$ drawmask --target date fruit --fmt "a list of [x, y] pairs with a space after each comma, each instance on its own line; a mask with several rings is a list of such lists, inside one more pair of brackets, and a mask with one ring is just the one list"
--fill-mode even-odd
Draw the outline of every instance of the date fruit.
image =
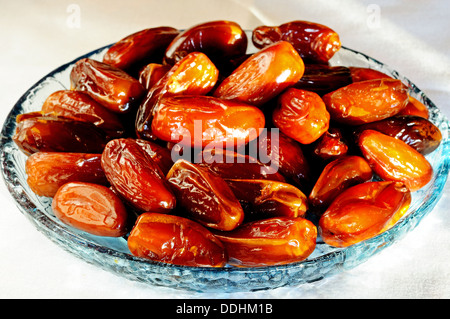
[[265, 48], [252, 55], [246, 60], [227, 77], [222, 81], [213, 94], [216, 97], [223, 99], [245, 103], [257, 106], [261, 106], [279, 94], [287, 88], [298, 82], [304, 73], [304, 63], [298, 54], [289, 42], [281, 41]]
[[330, 116], [324, 103], [318, 94], [309, 91], [291, 88], [280, 95], [277, 106], [273, 112], [272, 117], [273, 122], [283, 133], [302, 144], [310, 144], [315, 141], [328, 130], [330, 121]]
[[316, 245], [317, 229], [315, 225], [307, 219], [299, 218], [276, 217], [247, 223], [237, 229], [229, 232], [213, 232], [225, 246], [228, 253], [230, 265], [242, 267], [254, 267], [280, 265], [305, 260], [314, 250]]
[[242, 179], [227, 179], [226, 181], [230, 187], [236, 198], [240, 201], [245, 212], [245, 221], [275, 217], [289, 217], [293, 218], [300, 217], [304, 217], [308, 208], [308, 200], [301, 190], [290, 184], [283, 182], [268, 180]]
[[145, 98], [139, 107], [136, 118], [136, 133], [138, 137], [148, 139], [153, 139], [155, 138], [152, 132], [152, 121], [160, 99], [167, 97], [178, 95], [206, 95], [212, 90], [218, 80], [219, 72], [217, 68], [205, 54], [198, 52], [192, 52], [174, 65], [148, 92]]
[[39, 112], [29, 113], [18, 115], [16, 119], [17, 123], [16, 131], [13, 140], [25, 154], [29, 155], [33, 153], [41, 151], [56, 152], [101, 153], [108, 140], [106, 134], [94, 124], [86, 122], [58, 116], [46, 116]]
[[350, 148], [348, 143], [342, 132], [342, 130], [336, 127], [330, 127], [317, 141], [313, 143], [311, 152], [314, 157], [325, 163], [329, 163], [330, 161], [346, 156], [350, 152]]
[[424, 155], [431, 153], [439, 146], [442, 140], [442, 135], [438, 127], [436, 126], [430, 121], [420, 116], [406, 115], [397, 115], [392, 117], [363, 125], [357, 128], [356, 133], [369, 129], [381, 132], [382, 133], [401, 140], [419, 152]]
[[418, 116], [422, 117], [426, 119], [429, 119], [429, 111], [427, 107], [421, 102], [415, 98], [411, 96], [409, 96], [409, 100], [405, 108], [398, 113], [398, 115], [411, 115]]
[[125, 201], [131, 206], [140, 211], [144, 212], [148, 211], [166, 213], [173, 209], [176, 204], [176, 200], [167, 183], [161, 170], [152, 158], [152, 154], [146, 150], [146, 147], [142, 145], [134, 139], [116, 139], [109, 142], [103, 151], [101, 161], [102, 167], [109, 182]]
[[224, 246], [208, 229], [196, 222], [179, 216], [147, 212], [139, 216], [128, 238], [127, 244], [131, 253], [135, 256], [166, 263], [178, 265], [201, 267], [224, 267], [227, 261], [227, 255]]
[[72, 153], [56, 152], [37, 152], [29, 156], [26, 161], [25, 167], [25, 171], [27, 175], [27, 182], [31, 190], [39, 196], [53, 197], [61, 186], [69, 182], [85, 182], [107, 186], [108, 182], [101, 166], [101, 154]]
[[144, 89], [137, 79], [133, 78], [124, 71], [108, 64], [87, 58], [77, 61], [70, 74], [71, 89], [86, 92], [95, 100], [113, 112], [120, 113], [129, 112], [140, 100], [145, 93]]
[[112, 112], [90, 97], [90, 95], [82, 91], [64, 90], [53, 92], [45, 101], [41, 109], [42, 113], [48, 115], [53, 115], [72, 118], [92, 123], [104, 131], [109, 136], [112, 138], [122, 137], [125, 133], [125, 129], [117, 114]]
[[305, 61], [312, 63], [327, 63], [330, 58], [341, 48], [341, 42], [337, 33], [327, 26], [312, 22], [296, 20], [277, 26], [260, 26], [254, 29], [252, 35], [252, 42], [259, 49], [280, 41], [286, 41], [292, 44], [295, 49]]
[[354, 83], [324, 95], [323, 99], [331, 116], [331, 119], [343, 124], [354, 125], [358, 125], [381, 120], [396, 115], [405, 107], [408, 102], [408, 94], [406, 89], [400, 80], [392, 79], [377, 79]]
[[60, 187], [54, 197], [52, 203], [52, 209], [56, 217], [64, 223], [78, 229], [97, 236], [114, 237], [119, 237], [124, 236], [127, 232], [127, 212], [126, 208], [119, 197], [107, 187], [100, 185], [82, 182], [69, 182]]
[[330, 66], [326, 64], [305, 64], [305, 71], [302, 77], [294, 86], [296, 88], [314, 92], [321, 96], [336, 90], [352, 83], [351, 73], [348, 67], [340, 66]]
[[366, 160], [358, 156], [346, 156], [335, 160], [326, 165], [315, 184], [308, 198], [309, 204], [317, 210], [319, 214], [324, 211], [341, 192], [350, 187], [371, 180], [373, 175], [372, 170]]
[[242, 103], [224, 100], [209, 96], [182, 95], [182, 96], [165, 97], [159, 100], [156, 109], [152, 123], [152, 132], [154, 136], [164, 141], [178, 143], [184, 146], [200, 147], [215, 146], [239, 146], [248, 143], [251, 139], [255, 139], [259, 135], [251, 133], [257, 132], [265, 126], [265, 118], [263, 112], [256, 107]]
[[125, 71], [129, 71], [133, 68], [139, 68], [153, 61], [162, 60], [165, 51], [173, 39], [179, 34], [178, 30], [171, 27], [156, 27], [143, 30], [129, 35], [115, 43], [108, 49], [103, 58], [103, 62]]
[[219, 20], [198, 24], [182, 32], [171, 42], [166, 51], [164, 59], [165, 63], [172, 65], [179, 61], [191, 52], [200, 52], [204, 53], [217, 65], [229, 60], [240, 57], [246, 53], [248, 41], [246, 34], [242, 28], [235, 22], [223, 20]]
[[336, 198], [324, 213], [319, 221], [319, 232], [326, 244], [336, 247], [346, 247], [378, 235], [390, 228], [407, 212], [411, 202], [411, 194], [408, 188], [402, 182], [383, 181], [379, 182], [368, 182], [356, 185], [347, 189]]
[[150, 63], [143, 68], [139, 74], [139, 81], [142, 85], [147, 91], [153, 88], [154, 85], [171, 69], [171, 65], [166, 65], [155, 63]]
[[433, 168], [425, 157], [413, 148], [401, 140], [384, 134], [374, 130], [365, 130], [359, 135], [358, 144], [362, 153], [376, 174], [384, 180], [402, 182], [413, 192], [423, 187], [431, 180], [433, 173]]
[[190, 218], [210, 228], [226, 231], [233, 230], [241, 224], [244, 218], [244, 212], [239, 202], [224, 179], [218, 176], [207, 169], [183, 160], [178, 160], [173, 166], [166, 177], [169, 184], [177, 200], [177, 205], [183, 207], [187, 212]]

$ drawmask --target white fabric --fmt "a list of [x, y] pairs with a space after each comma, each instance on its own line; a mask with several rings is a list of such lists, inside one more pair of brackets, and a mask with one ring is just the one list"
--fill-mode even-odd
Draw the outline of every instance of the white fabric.
[[[340, 34], [343, 45], [363, 52], [393, 67], [410, 79], [433, 100], [448, 118], [450, 114], [450, 47], [449, 22], [450, 2], [441, 0], [413, 1], [362, 0], [315, 1], [297, 0], [225, 0], [155, 1], [123, 0], [94, 1], [80, 0], [66, 1], [38, 0], [8, 1], [1, 0], [0, 5], [0, 26], [1, 52], [0, 67], [2, 78], [0, 89], [0, 124], [4, 121], [10, 109], [25, 91], [43, 76], [60, 65], [94, 49], [116, 41], [129, 34], [145, 28], [164, 25], [182, 28], [210, 20], [226, 19], [238, 22], [245, 30], [264, 24], [275, 25], [298, 19], [309, 20], [330, 26]], [[0, 297], [5, 298], [450, 298], [450, 245], [450, 218], [447, 204], [450, 193], [448, 182], [440, 202], [418, 227], [400, 242], [388, 248], [358, 267], [317, 283], [252, 293], [202, 294], [155, 287], [131, 281], [93, 266], [71, 255], [45, 237], [18, 211], [2, 180], [0, 184], [0, 252], [2, 256], [0, 267]]]

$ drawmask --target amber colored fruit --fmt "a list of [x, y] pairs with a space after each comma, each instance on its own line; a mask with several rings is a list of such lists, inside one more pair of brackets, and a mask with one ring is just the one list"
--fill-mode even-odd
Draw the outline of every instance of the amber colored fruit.
[[344, 156], [344, 157], [334, 160], [325, 166], [308, 197], [309, 204], [321, 212], [328, 207], [331, 203], [341, 192], [350, 187], [371, 180], [373, 175], [372, 170], [366, 160], [358, 156]]
[[247, 267], [253, 267], [279, 265], [305, 260], [314, 250], [316, 245], [317, 229], [315, 225], [306, 219], [299, 218], [275, 217], [271, 218], [247, 223], [237, 229], [230, 232], [214, 232], [217, 238], [219, 238], [225, 246], [229, 256], [229, 264], [234, 266]]
[[302, 77], [294, 86], [296, 88], [314, 92], [321, 96], [336, 90], [352, 83], [351, 73], [348, 67], [340, 66], [330, 66], [327, 64], [305, 64], [305, 71]]
[[239, 202], [224, 179], [211, 172], [206, 168], [197, 165], [183, 160], [178, 160], [173, 166], [166, 177], [171, 188], [177, 199], [178, 207], [183, 207], [187, 212], [190, 218], [210, 228], [227, 231], [232, 230], [239, 226], [242, 222], [244, 218], [244, 212]]
[[39, 151], [56, 152], [101, 153], [108, 140], [106, 134], [94, 124], [86, 122], [63, 117], [53, 116], [46, 116], [39, 112], [32, 112], [30, 113], [18, 115], [16, 119], [17, 123], [16, 131], [13, 137], [14, 141], [23, 152], [28, 155]]
[[107, 187], [100, 185], [82, 182], [69, 182], [60, 187], [54, 197], [52, 203], [52, 209], [56, 217], [64, 223], [78, 229], [98, 236], [115, 237], [119, 237], [124, 236], [127, 232], [127, 212], [126, 208], [119, 197], [117, 196]]
[[60, 90], [51, 94], [44, 102], [41, 109], [42, 113], [48, 115], [52, 115], [68, 117], [92, 123], [103, 130], [109, 136], [113, 138], [122, 137], [125, 133], [125, 129], [117, 114], [112, 112], [93, 99], [86, 92], [69, 90]]
[[153, 118], [157, 108], [158, 103], [161, 98], [177, 95], [205, 95], [209, 93], [217, 83], [219, 72], [217, 68], [205, 54], [198, 52], [192, 52], [178, 62], [149, 90], [145, 98], [140, 105], [136, 117], [136, 133], [138, 137], [149, 139], [155, 139], [151, 129]]
[[317, 63], [325, 63], [341, 48], [341, 42], [337, 33], [327, 26], [312, 22], [296, 20], [277, 26], [259, 26], [253, 30], [252, 39], [253, 44], [259, 49], [280, 41], [289, 41], [293, 46], [305, 61]]
[[104, 185], [109, 185], [101, 166], [101, 154], [72, 153], [56, 152], [38, 152], [29, 156], [26, 161], [25, 168], [27, 176], [27, 182], [31, 190], [39, 196], [53, 197], [61, 186], [69, 182], [85, 182]]
[[411, 202], [411, 194], [409, 190], [402, 182], [382, 181], [380, 182], [368, 182], [356, 185], [344, 191], [338, 196], [324, 213], [319, 221], [319, 233], [326, 244], [336, 247], [344, 247], [349, 246], [378, 235], [390, 228], [406, 213]]
[[257, 106], [261, 106], [279, 94], [287, 88], [298, 82], [304, 73], [304, 63], [298, 54], [289, 42], [281, 41], [265, 48], [252, 55], [246, 60], [227, 77], [222, 81], [212, 95], [219, 98], [241, 102]]
[[171, 66], [170, 65], [166, 65], [155, 63], [150, 63], [143, 68], [139, 74], [139, 81], [146, 90], [150, 90], [171, 68]]
[[199, 24], [183, 31], [171, 42], [166, 51], [164, 59], [165, 63], [173, 65], [191, 52], [201, 52], [206, 54], [215, 64], [238, 57], [245, 54], [247, 49], [248, 40], [245, 32], [236, 22], [223, 20], [219, 20]]
[[365, 130], [359, 135], [358, 144], [362, 153], [376, 174], [385, 180], [403, 182], [411, 191], [415, 191], [425, 186], [431, 180], [433, 173], [433, 168], [425, 157], [413, 148], [401, 140], [373, 130]]
[[357, 125], [372, 122], [394, 116], [404, 108], [408, 102], [408, 94], [406, 89], [400, 80], [390, 79], [377, 79], [354, 83], [324, 95], [323, 99], [331, 116], [331, 119], [344, 124]]
[[272, 117], [273, 123], [285, 134], [302, 144], [310, 144], [315, 141], [328, 130], [330, 121], [330, 116], [324, 103], [318, 94], [309, 91], [291, 88], [282, 93], [279, 98], [278, 105], [273, 112]]
[[[303, 191], [309, 188], [311, 180], [311, 171], [310, 166], [299, 143], [286, 135], [277, 129], [271, 129], [266, 131], [259, 136], [257, 140], [257, 145], [255, 145], [255, 140], [249, 145], [249, 149], [255, 152], [259, 157], [260, 158], [269, 159], [271, 164], [273, 163], [278, 166], [278, 172], [285, 177], [288, 182], [293, 184], [300, 188]], [[257, 147], [256, 152], [253, 148]]]
[[422, 117], [426, 119], [429, 119], [429, 111], [426, 105], [425, 105], [417, 99], [411, 96], [409, 96], [409, 100], [407, 104], [404, 109], [399, 112], [398, 115], [411, 115], [418, 116]]
[[419, 152], [424, 155], [431, 153], [439, 146], [442, 140], [442, 134], [437, 126], [430, 121], [420, 116], [408, 115], [397, 115], [392, 117], [363, 125], [357, 128], [356, 133], [369, 129], [381, 132], [382, 133], [401, 140]]
[[140, 146], [149, 154], [153, 161], [160, 169], [164, 176], [167, 174], [174, 163], [172, 159], [172, 155], [169, 149], [154, 142], [146, 140], [140, 139], [135, 139], [136, 143]]
[[318, 159], [324, 162], [329, 162], [338, 158], [345, 156], [349, 153], [349, 145], [341, 130], [336, 127], [330, 127], [312, 146], [312, 154]]
[[130, 252], [135, 256], [166, 263], [178, 265], [201, 267], [224, 267], [227, 261], [227, 255], [223, 245], [208, 229], [196, 222], [179, 216], [147, 212], [139, 216], [129, 236], [127, 241]]
[[152, 154], [142, 145], [134, 139], [116, 139], [109, 142], [102, 153], [101, 164], [107, 178], [110, 183], [120, 195], [129, 205], [142, 212], [149, 211], [166, 213], [173, 209], [176, 204], [176, 200], [167, 183], [161, 170], [152, 158]]
[[215, 146], [229, 147], [242, 145], [247, 143], [251, 140], [257, 138], [260, 129], [264, 128], [265, 122], [264, 114], [256, 107], [242, 103], [224, 100], [209, 96], [182, 95], [182, 96], [165, 97], [159, 100], [156, 109], [152, 123], [152, 133], [158, 138], [165, 141], [178, 143], [184, 146], [200, 147]]
[[307, 198], [301, 190], [290, 184], [283, 182], [268, 180], [242, 179], [227, 179], [226, 181], [236, 197], [242, 204], [245, 210], [245, 221], [251, 220], [262, 219], [273, 217], [304, 217], [308, 208], [308, 203]]
[[145, 65], [153, 61], [161, 61], [166, 49], [173, 39], [179, 34], [178, 30], [171, 27], [157, 27], [147, 29], [128, 35], [114, 44], [108, 49], [103, 58], [103, 62], [126, 71], [130, 69]]
[[264, 163], [251, 156], [225, 149], [207, 149], [199, 153], [195, 159], [195, 163], [208, 168], [210, 170], [225, 179], [265, 179], [285, 182], [285, 178], [278, 172], [278, 165], [270, 162]]
[[353, 67], [349, 67], [351, 73], [352, 81], [355, 82], [359, 82], [368, 80], [381, 79], [385, 78], [386, 79], [392, 79], [392, 77], [380, 71], [373, 69], [361, 67], [355, 67], [351, 66]]
[[146, 91], [144, 89], [137, 79], [133, 78], [124, 71], [108, 64], [87, 58], [84, 58], [76, 62], [71, 72], [70, 77], [71, 89], [74, 90], [84, 91], [89, 94], [92, 98], [113, 112], [120, 113], [129, 112], [137, 102], [138, 104]]

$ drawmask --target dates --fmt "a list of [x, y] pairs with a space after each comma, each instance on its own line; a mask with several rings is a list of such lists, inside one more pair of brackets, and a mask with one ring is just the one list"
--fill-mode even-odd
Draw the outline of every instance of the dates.
[[178, 160], [173, 166], [167, 175], [168, 182], [177, 199], [177, 203], [186, 210], [190, 217], [200, 223], [210, 228], [227, 231], [232, 230], [239, 226], [242, 222], [244, 218], [244, 212], [239, 202], [226, 182], [221, 178], [207, 169], [188, 162], [184, 160]]
[[67, 117], [92, 123], [104, 131], [106, 134], [112, 138], [122, 137], [125, 133], [125, 129], [117, 114], [110, 111], [93, 99], [86, 92], [67, 90], [61, 90], [51, 94], [45, 101], [41, 110], [43, 114]]
[[269, 180], [241, 179], [227, 179], [226, 181], [236, 197], [242, 204], [244, 208], [246, 221], [258, 219], [262, 219], [274, 217], [289, 217], [293, 218], [300, 217], [304, 217], [308, 208], [308, 204], [306, 196], [297, 188], [290, 184], [282, 182]]
[[237, 229], [230, 232], [213, 232], [224, 244], [229, 256], [229, 264], [241, 267], [253, 267], [279, 265], [305, 260], [314, 250], [316, 245], [317, 229], [313, 223], [303, 218], [297, 218], [277, 217], [246, 223]]
[[442, 139], [442, 135], [438, 127], [428, 120], [420, 116], [408, 115], [397, 115], [383, 120], [370, 123], [361, 126], [357, 128], [356, 132], [361, 132], [367, 129], [375, 130], [390, 136], [401, 140], [419, 152], [424, 155], [431, 153], [440, 145]]
[[135, 104], [139, 102], [145, 92], [139, 81], [135, 79], [122, 70], [105, 63], [87, 58], [77, 61], [70, 74], [71, 90], [86, 91], [92, 98], [113, 112], [120, 113], [129, 112]]
[[324, 95], [323, 99], [331, 116], [331, 119], [343, 124], [356, 125], [372, 122], [394, 116], [404, 108], [408, 102], [408, 95], [406, 89], [400, 80], [390, 79], [377, 79], [354, 83]]
[[298, 82], [304, 73], [304, 63], [298, 54], [289, 42], [281, 41], [265, 48], [252, 55], [246, 60], [227, 77], [221, 83], [214, 92], [213, 96], [223, 99], [246, 103], [257, 106], [261, 106], [276, 96], [287, 88]]
[[131, 253], [135, 256], [162, 262], [179, 265], [202, 267], [224, 267], [228, 258], [223, 244], [207, 229], [201, 225], [191, 220], [178, 216], [148, 212], [140, 215], [137, 220], [128, 238], [127, 242]]
[[173, 65], [191, 52], [201, 52], [206, 54], [217, 65], [221, 64], [228, 61], [239, 57], [246, 54], [248, 40], [246, 34], [238, 24], [232, 21], [219, 20], [199, 24], [188, 29], [180, 33], [167, 48], [164, 59], [165, 63]]
[[150, 63], [143, 68], [139, 74], [139, 81], [146, 90], [150, 90], [171, 68], [171, 66], [169, 65], [164, 65], [156, 63]]
[[341, 48], [341, 42], [337, 33], [327, 26], [312, 22], [296, 20], [277, 26], [261, 26], [254, 29], [252, 35], [252, 42], [259, 49], [280, 41], [286, 41], [292, 44], [293, 46], [304, 60], [313, 63], [325, 63]]
[[25, 169], [27, 176], [27, 182], [31, 190], [39, 196], [53, 197], [61, 186], [69, 182], [84, 182], [103, 185], [107, 186], [109, 184], [101, 166], [101, 154], [70, 153], [56, 152], [38, 152], [29, 156], [26, 161]]
[[292, 88], [290, 88], [279, 97], [278, 107], [273, 112], [272, 118], [275, 125], [285, 134], [302, 144], [311, 144], [329, 129], [330, 116], [325, 105], [320, 96], [313, 92]]
[[152, 132], [152, 123], [154, 115], [157, 109], [157, 104], [161, 98], [177, 95], [205, 95], [211, 91], [216, 84], [218, 77], [218, 70], [208, 57], [204, 54], [199, 52], [192, 52], [174, 65], [148, 92], [144, 100], [139, 107], [136, 117], [136, 133], [138, 137], [149, 139], [155, 138]]
[[368, 181], [372, 178], [373, 174], [372, 170], [368, 163], [362, 158], [358, 156], [346, 156], [335, 160], [326, 165], [315, 184], [315, 185], [308, 197], [309, 203], [317, 210], [319, 214], [330, 205], [335, 198], [344, 190], [354, 185]]
[[376, 174], [385, 180], [403, 182], [411, 191], [415, 191], [425, 186], [431, 180], [433, 173], [433, 168], [424, 156], [404, 142], [398, 139], [373, 130], [365, 130], [359, 135], [358, 144], [364, 156], [367, 160]]
[[179, 34], [178, 30], [171, 27], [157, 27], [143, 30], [127, 36], [114, 44], [108, 49], [103, 58], [103, 62], [124, 70], [127, 71], [133, 68], [137, 69], [153, 61], [163, 60], [162, 58], [166, 49], [173, 39]]
[[109, 142], [103, 151], [101, 161], [102, 167], [109, 182], [125, 201], [131, 206], [139, 211], [146, 212], [150, 211], [154, 212], [167, 213], [175, 207], [176, 203], [176, 199], [169, 187], [161, 170], [152, 158], [151, 154], [135, 140], [131, 139], [116, 139]]
[[302, 77], [294, 86], [296, 88], [314, 92], [321, 96], [336, 90], [352, 83], [352, 78], [350, 69], [343, 66], [330, 66], [326, 64], [305, 64], [305, 71]]
[[229, 147], [234, 146], [240, 146], [247, 143], [251, 140], [257, 138], [260, 129], [264, 128], [265, 122], [265, 117], [261, 110], [253, 106], [231, 101], [223, 100], [209, 96], [174, 96], [162, 98], [158, 103], [152, 123], [152, 133], [158, 138], [165, 141], [177, 143], [184, 146], [200, 147], [215, 146]]
[[13, 140], [25, 154], [29, 155], [33, 153], [41, 151], [52, 152], [69, 152], [92, 153], [101, 153], [108, 140], [106, 134], [94, 124], [63, 117], [42, 115], [42, 113], [36, 112], [22, 114], [17, 116], [17, 125]]
[[99, 236], [112, 237], [119, 237], [124, 236], [127, 232], [126, 226], [127, 224], [127, 213], [126, 208], [118, 196], [117, 196], [107, 187], [95, 184], [79, 182], [70, 182], [60, 187], [54, 197], [52, 203], [52, 209], [56, 217], [64, 223], [83, 231]]
[[402, 182], [382, 181], [380, 182], [369, 182], [356, 185], [347, 189], [338, 196], [323, 214], [319, 222], [319, 232], [325, 242], [329, 245], [337, 247], [346, 247], [378, 235], [393, 226], [406, 212], [411, 202], [411, 194], [408, 188]]

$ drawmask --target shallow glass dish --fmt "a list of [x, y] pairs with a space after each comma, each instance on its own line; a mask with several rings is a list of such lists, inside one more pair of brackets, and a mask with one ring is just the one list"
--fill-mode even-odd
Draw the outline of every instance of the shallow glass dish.
[[[434, 168], [434, 174], [430, 183], [424, 188], [413, 194], [413, 200], [408, 214], [389, 230], [376, 237], [343, 249], [334, 248], [324, 244], [319, 236], [316, 249], [307, 260], [286, 265], [254, 268], [241, 268], [231, 267], [219, 268], [185, 267], [151, 261], [131, 256], [124, 238], [110, 238], [94, 236], [62, 224], [51, 212], [51, 199], [37, 196], [31, 191], [26, 182], [25, 165], [26, 157], [11, 140], [16, 128], [15, 119], [18, 114], [40, 110], [43, 102], [53, 92], [70, 87], [69, 74], [75, 62], [79, 59], [86, 57], [101, 60], [109, 46], [105, 46], [60, 67], [50, 73], [39, 81], [26, 92], [14, 106], [6, 120], [1, 133], [1, 168], [4, 180], [20, 211], [34, 224], [37, 229], [63, 248], [90, 263], [121, 276], [152, 285], [204, 292], [225, 292], [252, 291], [297, 285], [317, 281], [347, 269], [355, 267], [399, 240], [407, 233], [414, 229], [425, 216], [431, 211], [441, 196], [449, 172], [449, 122], [427, 96], [410, 81], [391, 68], [363, 54], [344, 47], [329, 62], [334, 65], [369, 67], [386, 73], [403, 81], [409, 88], [410, 94], [425, 104], [430, 109], [430, 120], [441, 129], [443, 137], [441, 145], [432, 153], [426, 156]], [[250, 45], [249, 52], [256, 49]]]

